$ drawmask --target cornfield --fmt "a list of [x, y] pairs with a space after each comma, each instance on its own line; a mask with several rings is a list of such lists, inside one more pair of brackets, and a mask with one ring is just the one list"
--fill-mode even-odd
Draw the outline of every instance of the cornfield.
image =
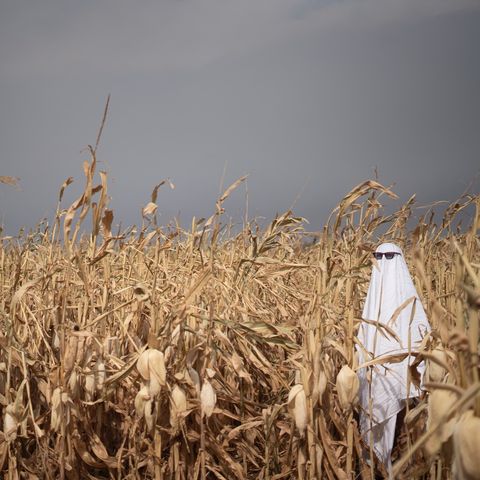
[[[371, 253], [380, 241], [395, 241], [403, 250], [433, 330], [418, 358], [428, 363], [425, 393], [418, 403], [409, 405], [394, 450], [394, 478], [480, 478], [480, 426], [479, 335], [480, 279], [480, 196], [465, 195], [447, 208], [439, 224], [428, 209], [418, 218], [413, 197], [393, 213], [385, 213], [396, 193], [372, 179], [354, 188], [339, 204], [320, 233], [308, 235], [305, 220], [285, 211], [263, 229], [252, 219], [238, 232], [224, 219], [224, 202], [244, 180], [240, 178], [219, 197], [210, 219], [194, 220], [188, 230], [175, 225], [159, 226], [156, 218], [158, 184], [143, 211], [142, 226], [113, 233], [113, 211], [108, 208], [107, 174], [96, 172], [96, 151], [90, 148], [91, 158], [85, 165], [86, 186], [81, 197], [66, 209], [62, 205], [64, 192], [72, 178], [61, 187], [55, 219], [20, 238], [3, 238], [0, 247], [0, 394], [2, 429], [0, 436], [0, 471], [4, 479], [305, 479], [373, 479], [382, 470], [363, 461], [356, 398], [356, 336], [371, 269]], [[459, 217], [469, 224], [458, 227]]]

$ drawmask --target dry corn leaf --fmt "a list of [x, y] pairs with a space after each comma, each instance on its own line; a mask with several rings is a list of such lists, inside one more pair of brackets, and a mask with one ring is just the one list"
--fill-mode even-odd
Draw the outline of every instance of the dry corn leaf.
[[232, 366], [233, 366], [235, 371], [239, 377], [244, 379], [248, 382], [246, 383], [253, 384], [252, 379], [250, 375], [246, 370], [244, 367], [243, 361], [241, 357], [234, 351], [231, 356], [231, 360]]
[[90, 432], [91, 442], [90, 440], [90, 445], [93, 452], [101, 461], [105, 463], [108, 467], [116, 469], [118, 465], [117, 461], [114, 457], [110, 457], [107, 450], [105, 446], [99, 437], [94, 432]]
[[143, 207], [142, 214], [145, 218], [147, 216], [155, 213], [158, 207], [154, 202], [149, 202], [144, 208]]
[[88, 465], [94, 468], [98, 469], [102, 467], [104, 463], [96, 461], [93, 457], [88, 451], [84, 442], [77, 436], [74, 440], [73, 445], [77, 453], [82, 460], [84, 462]]
[[0, 183], [1, 183], [15, 187], [18, 187], [18, 183], [20, 179], [18, 177], [6, 176], [0, 176]]

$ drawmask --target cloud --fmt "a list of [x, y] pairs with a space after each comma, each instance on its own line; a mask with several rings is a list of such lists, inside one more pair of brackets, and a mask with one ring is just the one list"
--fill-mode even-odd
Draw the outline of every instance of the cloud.
[[56, 76], [60, 75], [131, 74], [193, 70], [204, 67], [227, 56], [239, 56], [280, 43], [286, 44], [313, 33], [352, 32], [381, 27], [386, 24], [412, 21], [426, 15], [439, 15], [465, 9], [480, 8], [480, 3], [473, 0], [288, 0], [247, 0], [157, 1], [105, 0], [98, 2], [62, 2], [52, 1], [27, 3], [9, 1], [3, 6], [0, 27], [0, 55], [5, 74], [11, 78], [27, 75]]

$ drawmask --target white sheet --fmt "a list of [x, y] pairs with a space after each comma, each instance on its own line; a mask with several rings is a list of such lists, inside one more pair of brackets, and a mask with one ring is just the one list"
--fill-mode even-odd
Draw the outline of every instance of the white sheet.
[[[424, 336], [430, 327], [400, 248], [393, 243], [384, 243], [377, 248], [376, 252], [396, 252], [400, 254], [389, 260], [384, 257], [373, 266], [371, 278], [362, 318], [387, 325], [396, 333], [398, 341], [376, 325], [372, 325], [362, 322], [357, 337], [369, 355], [359, 348], [360, 364], [378, 356], [415, 351]], [[367, 367], [371, 374], [371, 396], [367, 375], [367, 368], [359, 369], [360, 389], [360, 429], [365, 440], [368, 445], [370, 428], [376, 429], [374, 448], [379, 458], [388, 470], [390, 464], [390, 455], [394, 437], [390, 435], [388, 441], [383, 441], [377, 431], [385, 422], [395, 416], [403, 407], [405, 399], [417, 396], [421, 393], [411, 384], [408, 389], [408, 365], [414, 360], [410, 356], [401, 362]], [[406, 303], [405, 307], [398, 314], [398, 308]], [[397, 310], [398, 315], [396, 319], [392, 318]]]

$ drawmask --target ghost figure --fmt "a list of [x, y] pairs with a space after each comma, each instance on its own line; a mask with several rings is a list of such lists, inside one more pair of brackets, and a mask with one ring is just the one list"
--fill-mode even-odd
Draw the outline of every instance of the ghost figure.
[[[425, 335], [430, 329], [425, 313], [410, 275], [401, 249], [393, 243], [384, 243], [376, 249], [371, 278], [362, 316], [363, 320], [358, 333], [358, 339], [363, 346], [358, 348], [360, 363], [364, 363], [379, 357], [418, 351], [420, 343]], [[360, 369], [358, 373], [360, 381], [360, 429], [366, 444], [371, 445], [379, 461], [383, 463], [387, 472], [391, 470], [391, 455], [394, 439], [397, 414], [404, 408], [406, 399], [419, 396], [421, 392], [408, 380], [408, 366], [414, 360], [409, 354], [402, 362], [382, 363]], [[382, 326], [384, 325], [390, 329], [390, 334]]]

